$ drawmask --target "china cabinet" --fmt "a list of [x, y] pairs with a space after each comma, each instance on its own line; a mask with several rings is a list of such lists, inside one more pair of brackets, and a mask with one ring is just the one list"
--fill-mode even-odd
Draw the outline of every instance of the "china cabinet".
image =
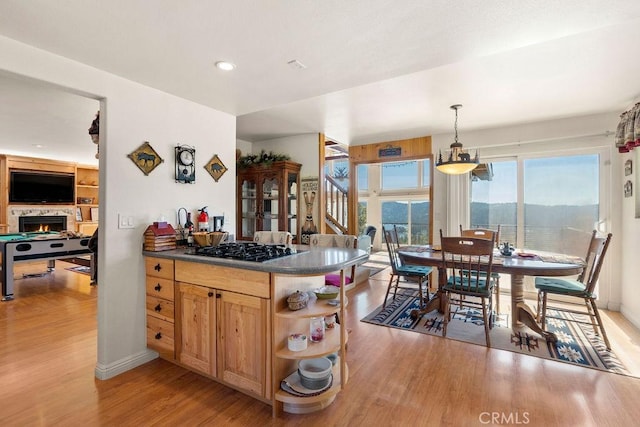
[[289, 231], [293, 237], [293, 243], [299, 243], [299, 212], [300, 164], [288, 161], [280, 161], [265, 165], [258, 165], [237, 169], [237, 189], [238, 193], [237, 202], [238, 222], [236, 231], [238, 240], [253, 240], [255, 231]]

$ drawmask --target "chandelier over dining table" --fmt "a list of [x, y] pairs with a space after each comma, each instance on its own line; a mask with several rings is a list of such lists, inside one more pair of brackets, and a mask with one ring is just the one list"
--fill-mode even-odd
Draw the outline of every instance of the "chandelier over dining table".
[[455, 111], [455, 123], [454, 127], [455, 133], [455, 137], [454, 141], [450, 146], [450, 150], [445, 161], [440, 149], [436, 161], [436, 169], [443, 173], [454, 175], [463, 174], [471, 171], [477, 167], [479, 163], [478, 153], [477, 150], [473, 159], [467, 151], [463, 149], [463, 145], [459, 142], [457, 125], [458, 119], [458, 109], [463, 106], [460, 104], [456, 104], [449, 107]]

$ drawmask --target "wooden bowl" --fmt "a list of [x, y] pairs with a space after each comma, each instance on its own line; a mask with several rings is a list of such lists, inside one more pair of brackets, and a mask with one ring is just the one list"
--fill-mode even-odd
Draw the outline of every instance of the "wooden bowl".
[[210, 232], [209, 234], [208, 232], [209, 245], [214, 246], [216, 246], [223, 242], [227, 240], [228, 236], [228, 232]]
[[209, 246], [208, 232], [195, 232], [193, 233], [192, 233], [194, 241], [198, 246]]

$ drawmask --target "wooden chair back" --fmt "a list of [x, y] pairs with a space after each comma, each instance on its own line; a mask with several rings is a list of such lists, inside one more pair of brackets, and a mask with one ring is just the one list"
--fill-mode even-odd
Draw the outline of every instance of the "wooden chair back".
[[596, 230], [593, 230], [587, 254], [585, 258], [585, 266], [577, 280], [585, 284], [586, 291], [590, 294], [593, 293], [598, 280], [603, 261], [612, 237], [611, 232], [605, 237], [598, 236]]
[[[309, 238], [309, 246], [314, 247], [328, 247], [356, 249], [358, 248], [358, 243], [357, 236], [353, 235], [320, 234], [311, 234]], [[355, 281], [355, 273], [356, 267], [354, 264], [351, 268], [351, 273], [350, 278]]]
[[495, 246], [495, 236], [491, 239], [472, 237], [443, 237], [441, 232], [442, 261], [447, 277], [447, 283], [454, 283], [456, 289], [464, 293], [474, 294], [483, 292], [482, 287], [487, 288], [491, 280], [491, 273], [493, 261], [493, 250]]
[[254, 234], [254, 242], [262, 243], [267, 244], [282, 244], [287, 245], [292, 244], [292, 233], [285, 231], [256, 231]]
[[393, 274], [399, 274], [399, 268], [402, 264], [402, 262], [398, 252], [399, 246], [397, 231], [396, 227], [389, 228], [382, 226], [383, 235], [388, 252]]
[[463, 237], [471, 237], [489, 239], [494, 239], [496, 245], [500, 244], [500, 225], [498, 225], [496, 230], [489, 229], [483, 228], [479, 228], [463, 229], [461, 224], [460, 226], [460, 235]]

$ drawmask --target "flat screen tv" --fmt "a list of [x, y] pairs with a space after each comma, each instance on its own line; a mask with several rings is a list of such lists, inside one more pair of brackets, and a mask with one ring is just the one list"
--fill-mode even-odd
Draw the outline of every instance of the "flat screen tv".
[[37, 204], [72, 204], [76, 201], [74, 199], [75, 185], [75, 179], [74, 174], [52, 173], [29, 171], [22, 171], [10, 170], [9, 202], [14, 203]]

